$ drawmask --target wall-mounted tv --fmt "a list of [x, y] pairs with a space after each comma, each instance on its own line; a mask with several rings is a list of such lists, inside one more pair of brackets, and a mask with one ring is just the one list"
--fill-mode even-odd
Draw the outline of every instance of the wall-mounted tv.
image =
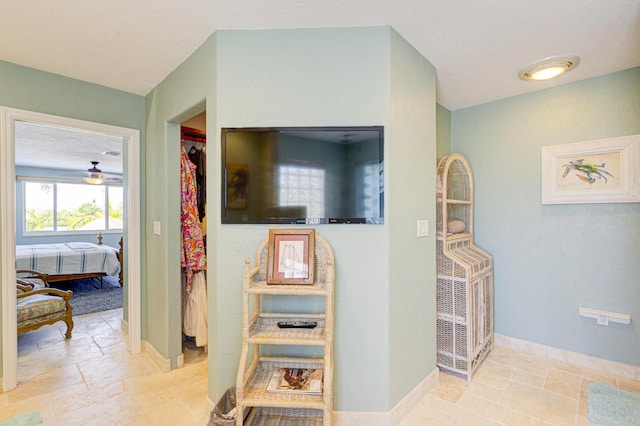
[[222, 211], [221, 220], [223, 224], [328, 224], [339, 223], [384, 224], [384, 179], [383, 170], [384, 126], [362, 126], [357, 127], [279, 127], [257, 128], [223, 128], [221, 136], [222, 144]]

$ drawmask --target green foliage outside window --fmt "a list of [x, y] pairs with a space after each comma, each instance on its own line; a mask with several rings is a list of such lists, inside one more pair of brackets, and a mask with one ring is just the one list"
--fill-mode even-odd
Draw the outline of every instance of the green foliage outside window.
[[25, 217], [26, 223], [26, 231], [39, 231], [47, 229], [53, 229], [53, 210], [43, 210], [27, 209]]
[[104, 210], [94, 204], [87, 203], [74, 210], [64, 210], [58, 213], [58, 228], [64, 227], [70, 230], [76, 230], [97, 219], [104, 218]]
[[[115, 229], [122, 229], [122, 222], [124, 214], [124, 204], [122, 200], [122, 187], [99, 187], [89, 188], [85, 185], [64, 184], [60, 186], [65, 188], [67, 199], [72, 194], [83, 192], [84, 194], [81, 198], [87, 199], [87, 190], [89, 190], [89, 200], [76, 207], [72, 207], [67, 204], [66, 208], [60, 208], [61, 198], [55, 190], [57, 183], [46, 183], [26, 182], [25, 196], [26, 204], [24, 220], [25, 224], [25, 231], [30, 232], [46, 231], [57, 232], [74, 231], [86, 229], [96, 230]], [[109, 223], [105, 222], [105, 197], [108, 201]], [[58, 208], [57, 215], [53, 212], [54, 197], [58, 198]], [[30, 208], [29, 205], [40, 206]]]

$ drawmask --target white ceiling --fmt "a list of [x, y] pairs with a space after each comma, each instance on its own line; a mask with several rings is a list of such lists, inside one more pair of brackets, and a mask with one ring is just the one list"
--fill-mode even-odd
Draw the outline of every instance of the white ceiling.
[[[0, 59], [142, 95], [146, 95], [214, 32], [220, 29], [241, 29], [335, 27], [390, 25], [437, 68], [438, 102], [449, 109], [454, 110], [578, 80], [606, 74], [640, 65], [640, 0], [540, 0], [533, 2], [518, 0], [385, 0], [328, 0], [312, 2], [303, 0], [138, 0], [28, 1], [0, 0]], [[517, 73], [520, 68], [545, 57], [569, 53], [581, 56], [581, 65], [575, 70], [551, 82], [525, 82], [518, 79]]]
[[[640, 66], [640, 0], [539, 0], [535, 2], [516, 0], [457, 1], [453, 0], [330, 0], [312, 2], [303, 0], [90, 0], [28, 1], [0, 0], [0, 59], [10, 62], [138, 94], [145, 95], [186, 59], [216, 30], [390, 25], [435, 66], [437, 73], [437, 97], [440, 104], [452, 111], [521, 94]], [[577, 54], [582, 61], [576, 69], [556, 79], [545, 82], [524, 82], [517, 77], [518, 70], [534, 61], [559, 54]]]
[[108, 135], [28, 122], [17, 121], [15, 127], [15, 166], [45, 168], [83, 171], [77, 176], [82, 178], [92, 166], [92, 161], [98, 162], [97, 168], [106, 174], [122, 175], [123, 165], [123, 138]]

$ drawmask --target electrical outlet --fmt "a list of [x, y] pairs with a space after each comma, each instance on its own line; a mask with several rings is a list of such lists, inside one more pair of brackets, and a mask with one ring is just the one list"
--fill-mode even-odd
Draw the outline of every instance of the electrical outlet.
[[160, 221], [154, 221], [153, 224], [153, 231], [155, 235], [161, 235], [161, 225]]
[[598, 314], [596, 318], [597, 322], [597, 324], [602, 325], [608, 326], [609, 321], [608, 320], [608, 316], [605, 314]]

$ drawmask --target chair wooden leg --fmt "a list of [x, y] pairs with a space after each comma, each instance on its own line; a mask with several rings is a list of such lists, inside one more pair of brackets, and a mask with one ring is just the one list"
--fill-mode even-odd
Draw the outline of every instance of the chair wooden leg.
[[65, 317], [64, 323], [65, 322], [67, 326], [67, 329], [65, 335], [66, 339], [70, 339], [72, 334], [72, 332], [74, 325], [73, 321], [70, 315], [68, 315], [66, 319]]

